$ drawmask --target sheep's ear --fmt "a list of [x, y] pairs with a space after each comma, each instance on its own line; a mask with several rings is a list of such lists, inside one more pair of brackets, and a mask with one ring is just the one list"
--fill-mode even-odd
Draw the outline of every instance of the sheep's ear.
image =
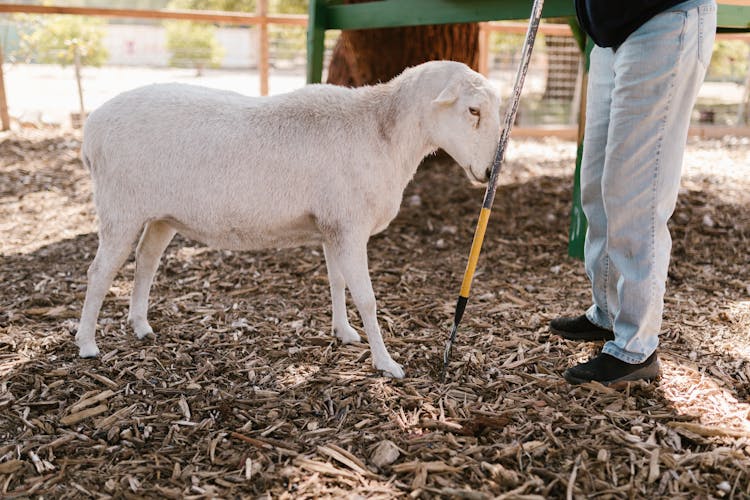
[[443, 89], [441, 93], [433, 101], [434, 104], [443, 105], [451, 105], [456, 101], [457, 97], [457, 88], [453, 85], [449, 85]]

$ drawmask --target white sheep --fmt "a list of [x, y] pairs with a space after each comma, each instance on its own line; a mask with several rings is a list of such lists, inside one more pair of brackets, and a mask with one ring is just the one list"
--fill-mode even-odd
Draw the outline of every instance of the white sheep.
[[95, 339], [96, 321], [105, 295], [139, 235], [134, 282], [128, 317], [138, 339], [154, 333], [147, 320], [148, 295], [161, 255], [176, 232], [210, 246], [240, 251], [314, 244], [323, 244], [332, 298], [333, 332], [344, 343], [359, 342], [359, 334], [348, 324], [345, 301], [346, 285], [362, 318], [375, 368], [400, 379], [405, 373], [386, 351], [376, 316], [376, 302], [368, 271], [367, 243], [370, 236], [384, 230], [399, 210], [404, 190], [424, 157], [441, 147], [461, 165], [470, 179], [485, 183], [500, 133], [499, 94], [484, 77], [457, 62], [433, 61], [409, 69], [387, 83], [355, 89], [323, 84], [313, 85], [283, 95], [255, 98], [230, 92], [179, 84], [151, 85], [120, 94], [92, 113], [85, 125], [81, 157], [93, 177], [95, 203], [99, 219], [99, 248], [88, 270], [88, 286], [76, 340], [82, 357], [95, 357], [99, 351]]

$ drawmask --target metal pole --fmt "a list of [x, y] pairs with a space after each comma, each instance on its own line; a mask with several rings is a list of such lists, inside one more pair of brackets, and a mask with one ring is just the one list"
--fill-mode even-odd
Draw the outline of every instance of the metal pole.
[[516, 115], [525, 78], [528, 68], [533, 47], [540, 22], [544, 0], [535, 0], [533, 5], [522, 53], [510, 103], [506, 112], [504, 126], [492, 165], [491, 173], [473, 240], [469, 257], [456, 306], [453, 325], [449, 339], [446, 343], [440, 380], [444, 381], [451, 350], [456, 337], [458, 326], [462, 318], [469, 296], [471, 285], [481, 249], [496, 190], [497, 180], [512, 126]]

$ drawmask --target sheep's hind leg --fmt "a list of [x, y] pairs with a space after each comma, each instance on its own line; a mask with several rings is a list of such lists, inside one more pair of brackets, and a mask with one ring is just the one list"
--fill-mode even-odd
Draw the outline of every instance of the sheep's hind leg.
[[[75, 337], [79, 350], [79, 355], [84, 358], [97, 356], [99, 352], [95, 339], [96, 323], [105, 296], [116, 274], [130, 253], [131, 246], [137, 234], [139, 227], [129, 227], [125, 224], [109, 223], [102, 221], [99, 236], [99, 245], [96, 255], [87, 272], [88, 282], [84, 303], [78, 330]], [[112, 228], [116, 228], [118, 233], [114, 234]]]
[[330, 290], [332, 301], [332, 319], [334, 335], [341, 340], [343, 344], [353, 343], [362, 341], [356, 330], [350, 326], [347, 316], [345, 292], [346, 282], [336, 262], [328, 248], [324, 244], [324, 250], [329, 280]]
[[152, 221], [146, 225], [136, 250], [136, 264], [133, 291], [132, 291], [128, 316], [128, 320], [138, 338], [141, 339], [154, 332], [147, 319], [148, 299], [154, 276], [158, 267], [162, 254], [176, 233], [170, 225], [162, 221]]
[[362, 239], [352, 235], [347, 236], [338, 238], [338, 241], [347, 242], [345, 246], [341, 244], [330, 245], [327, 249], [343, 276], [362, 319], [372, 354], [373, 365], [376, 369], [381, 370], [396, 378], [404, 378], [403, 368], [391, 358], [383, 341], [376, 314], [376, 302], [369, 275], [367, 259], [366, 238]]

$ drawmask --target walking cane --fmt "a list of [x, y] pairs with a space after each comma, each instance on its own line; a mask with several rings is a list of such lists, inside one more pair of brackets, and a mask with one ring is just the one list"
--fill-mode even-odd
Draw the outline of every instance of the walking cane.
[[532, 51], [542, 14], [543, 0], [534, 0], [524, 43], [521, 59], [515, 81], [512, 97], [506, 112], [504, 126], [492, 165], [491, 172], [474, 236], [455, 311], [454, 320], [449, 340], [446, 343], [441, 374], [441, 381], [445, 380], [446, 371], [452, 347], [455, 340], [458, 328], [468, 301], [471, 285], [481, 249], [495, 194], [497, 180], [512, 126], [515, 118], [523, 85], [528, 68]]

